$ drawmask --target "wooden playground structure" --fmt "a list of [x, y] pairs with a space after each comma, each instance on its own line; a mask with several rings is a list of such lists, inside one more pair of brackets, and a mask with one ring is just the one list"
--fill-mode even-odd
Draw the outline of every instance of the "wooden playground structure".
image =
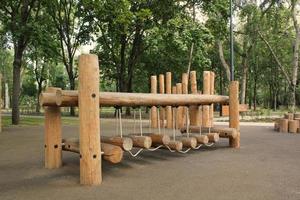
[[[240, 148], [240, 142], [238, 81], [231, 81], [229, 88], [229, 96], [214, 95], [214, 73], [205, 71], [203, 75], [203, 94], [199, 94], [197, 90], [197, 85], [196, 72], [192, 71], [189, 76], [188, 74], [182, 74], [182, 82], [172, 87], [172, 74], [168, 72], [164, 75], [159, 75], [157, 85], [157, 76], [151, 76], [151, 93], [129, 93], [107, 92], [99, 92], [99, 64], [97, 55], [86, 54], [79, 57], [79, 91], [62, 90], [59, 88], [48, 88], [45, 92], [41, 94], [40, 102], [45, 111], [45, 167], [49, 169], [60, 168], [62, 165], [62, 150], [79, 153], [80, 157], [80, 183], [84, 185], [99, 185], [102, 181], [101, 158], [113, 163], [121, 162], [124, 152], [128, 152], [135, 157], [141, 150], [146, 150], [153, 151], [159, 149], [166, 149], [172, 152], [186, 153], [191, 150], [195, 150], [204, 145], [208, 146], [218, 141], [219, 137], [228, 138], [230, 147], [235, 148]], [[150, 118], [150, 127], [158, 131], [144, 134], [140, 123], [140, 134], [131, 134], [127, 136], [123, 136], [122, 129], [122, 117], [120, 109], [117, 109], [117, 121], [120, 131], [120, 136], [107, 137], [101, 136], [100, 129], [100, 107], [128, 107], [139, 108], [139, 117], [141, 121], [141, 106], [151, 107]], [[69, 107], [72, 106], [78, 106], [79, 112], [79, 139], [62, 139], [62, 127], [60, 107]], [[213, 104], [229, 105], [229, 128], [219, 128], [213, 127]], [[161, 132], [162, 128], [173, 129], [173, 139], [168, 135]], [[181, 137], [176, 138], [175, 133], [175, 129], [179, 129], [182, 133]], [[130, 151], [133, 147], [140, 149], [135, 155]], [[191, 94], [188, 94], [188, 87], [189, 77], [190, 75]], [[156, 87], [159, 85], [159, 93]]]

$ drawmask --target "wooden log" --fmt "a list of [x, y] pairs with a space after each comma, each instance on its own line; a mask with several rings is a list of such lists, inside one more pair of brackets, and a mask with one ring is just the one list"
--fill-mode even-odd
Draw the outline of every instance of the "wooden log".
[[[210, 94], [213, 95], [214, 95], [215, 85], [214, 87], [215, 78], [215, 74], [214, 72], [210, 72]], [[210, 123], [210, 127], [213, 127], [214, 113], [214, 104], [211, 104], [210, 107], [210, 111], [209, 109], [210, 115], [210, 120], [209, 118]]]
[[[176, 112], [176, 128], [179, 129], [183, 127], [184, 125], [184, 120], [183, 116], [184, 108], [182, 106], [178, 106], [180, 107], [177, 107]], [[177, 94], [182, 94], [182, 83], [177, 83], [176, 86], [176, 90]]]
[[[200, 126], [201, 122], [202, 118], [201, 120], [202, 115], [201, 114], [201, 110], [198, 109], [198, 106], [190, 106], [190, 125], [199, 126]], [[197, 82], [196, 71], [191, 71], [190, 73], [190, 77], [191, 93], [194, 94], [198, 94], [197, 87]]]
[[127, 136], [131, 138], [133, 142], [133, 146], [136, 147], [138, 147], [148, 149], [151, 147], [152, 143], [151, 137], [147, 136], [142, 136], [132, 135]]
[[[229, 101], [229, 96], [213, 95], [209, 95], [187, 94], [161, 94], [139, 93], [130, 93], [108, 92], [100, 92], [100, 96], [99, 98], [100, 102], [99, 106], [133, 106], [131, 107], [138, 106], [173, 106], [204, 105], [209, 105], [213, 103], [227, 104]], [[61, 107], [78, 106], [78, 94], [75, 90], [70, 93], [70, 91], [56, 91], [56, 105]], [[72, 97], [72, 101], [66, 101], [66, 96]]]
[[[172, 109], [172, 107], [171, 106], [167, 106], [166, 109], [166, 127], [169, 129], [171, 129], [173, 124]], [[171, 72], [167, 72], [166, 75], [166, 94], [172, 94], [172, 76]]]
[[[164, 94], [165, 92], [165, 79], [163, 74], [160, 74], [159, 77], [159, 92], [160, 94]], [[159, 109], [160, 119], [160, 127], [165, 127], [165, 116], [166, 116], [165, 112], [165, 108], [161, 107], [159, 108], [160, 110]]]
[[[102, 142], [101, 144], [101, 148], [103, 153], [102, 156], [102, 158], [107, 161], [114, 164], [119, 163], [122, 161], [123, 155], [123, 150], [118, 146]], [[63, 150], [78, 153], [80, 152], [80, 146], [79, 141], [78, 139], [74, 139], [70, 138], [72, 139], [65, 139], [64, 141]]]
[[280, 127], [279, 123], [280, 125], [280, 119], [282, 118], [275, 118], [274, 121], [274, 129], [275, 131], [279, 131]]
[[279, 126], [279, 131], [282, 132], [287, 133], [288, 131], [288, 119], [280, 119]]
[[[211, 123], [210, 122], [210, 107], [209, 105], [205, 105], [204, 107], [203, 105], [202, 120], [202, 126], [205, 127], [210, 127]], [[203, 94], [209, 95], [210, 93], [210, 72], [208, 71], [204, 71], [203, 74]]]
[[172, 150], [181, 151], [183, 147], [183, 143], [180, 141], [170, 141], [170, 144], [169, 142], [168, 147]]
[[286, 113], [285, 115], [284, 113], [284, 118], [289, 120], [293, 120], [294, 118], [294, 114], [292, 113]]
[[101, 136], [101, 141], [105, 143], [110, 144], [121, 147], [124, 151], [129, 151], [131, 150], [133, 146], [133, 142], [131, 138], [127, 137], [113, 136], [115, 137]]
[[[157, 108], [156, 106], [152, 106], [151, 109], [151, 124], [152, 128], [156, 128], [158, 127], [157, 114]], [[157, 92], [157, 76], [151, 76], [151, 94], [156, 94]]]
[[[169, 135], [165, 134], [153, 133], [143, 133], [144, 136], [147, 136], [151, 138], [152, 142], [152, 146], [163, 145], [168, 145], [171, 140]], [[131, 134], [131, 135], [138, 136], [140, 135], [135, 134]]]
[[193, 137], [196, 138], [198, 144], [208, 144], [209, 140], [208, 136], [206, 135], [193, 134], [189, 134]]
[[[205, 133], [214, 132], [219, 134], [219, 137], [224, 138], [233, 138], [233, 139], [238, 137], [238, 133], [236, 129], [234, 128], [221, 128], [213, 127], [209, 128], [205, 127], [202, 127], [201, 130], [202, 133]], [[190, 132], [193, 133], [199, 133], [200, 131], [200, 127], [198, 126], [190, 126]], [[186, 127], [185, 127], [180, 130], [182, 133], [186, 133]]]
[[[56, 106], [54, 107], [58, 106], [56, 102], [57, 98], [55, 97], [57, 96], [55, 92], [47, 92], [49, 88], [47, 88], [46, 92], [42, 92], [39, 97], [39, 102], [41, 106]], [[76, 98], [77, 103], [78, 105], [78, 98]], [[60, 90], [60, 88], [57, 88], [57, 90]], [[71, 98], [72, 101], [75, 98]], [[78, 97], [78, 92], [77, 95]], [[67, 98], [69, 97], [64, 97]], [[52, 88], [51, 86], [50, 88]], [[69, 103], [69, 100], [68, 101]]]
[[217, 133], [208, 133], [207, 136], [209, 140], [209, 142], [211, 142], [215, 143], [219, 141], [219, 134]]
[[197, 146], [197, 139], [194, 137], [188, 136], [190, 137], [181, 137], [180, 139], [181, 143], [182, 141], [183, 147], [195, 149]]
[[239, 85], [238, 81], [232, 81], [230, 82], [229, 91], [229, 126], [230, 128], [234, 128], [237, 130], [238, 136], [235, 138], [229, 138], [229, 143], [231, 147], [235, 148], [239, 148], [240, 146], [240, 134], [239, 115]]
[[288, 131], [291, 133], [297, 133], [297, 129], [299, 128], [299, 121], [297, 120], [288, 120]]
[[[60, 168], [62, 165], [62, 148], [61, 144], [62, 138], [61, 112], [60, 108], [56, 106], [48, 106], [44, 108], [45, 112], [45, 139], [44, 137], [45, 143], [45, 168], [49, 169], [53, 169]], [[59, 88], [49, 87], [46, 92], [46, 94], [55, 94], [56, 90], [60, 89]]]
[[101, 162], [100, 130], [99, 105], [99, 71], [98, 58], [96, 55], [88, 54], [79, 56], [79, 107], [80, 149], [80, 183], [86, 185], [99, 185], [102, 181]]

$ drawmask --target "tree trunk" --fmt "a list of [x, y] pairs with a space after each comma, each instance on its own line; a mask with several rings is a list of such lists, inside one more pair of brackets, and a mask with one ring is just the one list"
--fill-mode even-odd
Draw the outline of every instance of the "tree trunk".
[[36, 113], [40, 113], [40, 99], [39, 98], [42, 91], [42, 83], [38, 83], [38, 87], [37, 98], [36, 109]]
[[10, 98], [9, 91], [9, 87], [7, 82], [5, 82], [5, 109], [9, 109], [10, 107]]
[[[73, 76], [71, 76], [71, 79], [69, 76], [70, 86], [70, 90], [75, 90], [75, 77]], [[70, 114], [71, 116], [75, 116], [75, 108], [74, 107], [70, 107]]]
[[21, 79], [21, 69], [23, 53], [23, 48], [22, 48], [17, 45], [15, 45], [13, 67], [13, 83], [12, 102], [12, 124], [14, 125], [18, 125], [20, 120], [19, 99], [20, 97]]
[[223, 67], [226, 73], [227, 80], [229, 81], [230, 79], [230, 68], [225, 59], [224, 56], [223, 48], [222, 43], [219, 39], [217, 42], [217, 43], [219, 55], [219, 57], [221, 61]]
[[248, 69], [247, 58], [245, 57], [243, 57], [243, 73], [242, 77], [241, 90], [241, 104], [245, 104], [246, 95], [246, 91], [247, 79]]

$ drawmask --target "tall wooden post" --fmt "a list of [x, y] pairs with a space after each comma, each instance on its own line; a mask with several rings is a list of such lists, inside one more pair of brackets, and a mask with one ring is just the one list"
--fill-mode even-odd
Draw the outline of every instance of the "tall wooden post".
[[[215, 78], [215, 74], [214, 72], [210, 72], [210, 94], [213, 95], [214, 95], [215, 87], [214, 89], [215, 85], [214, 87]], [[213, 103], [210, 107], [210, 117], [209, 122], [210, 120], [210, 126], [213, 127], [214, 111], [214, 105]]]
[[[49, 169], [53, 169], [60, 168], [62, 165], [62, 134], [61, 115], [61, 111], [59, 107], [54, 106], [44, 107], [45, 117], [45, 139], [44, 137], [45, 143], [44, 145], [45, 149], [45, 168]], [[55, 94], [55, 92], [60, 88], [49, 87], [46, 91], [47, 93], [51, 93]]]
[[[191, 106], [190, 109], [190, 125], [195, 126], [200, 126], [201, 124], [202, 117], [201, 112], [198, 108], [198, 106]], [[191, 71], [190, 73], [190, 77], [191, 93], [194, 94], [198, 94], [197, 87], [197, 82], [196, 71]]]
[[[211, 123], [210, 122], [210, 107], [209, 105], [205, 105], [203, 106], [202, 121], [202, 125], [205, 127], [210, 127]], [[210, 72], [208, 71], [204, 71], [203, 74], [203, 94], [210, 94]]]
[[[156, 106], [152, 106], [151, 109], [151, 127], [154, 128], [158, 128], [157, 115], [157, 108]], [[157, 77], [158, 76], [154, 75], [152, 76], [151, 77], [151, 93], [156, 94], [157, 92]]]
[[[172, 108], [171, 106], [167, 106], [166, 109], [166, 127], [170, 129], [171, 129], [173, 124], [172, 119]], [[167, 72], [166, 75], [166, 94], [171, 94], [172, 92], [172, 76], [171, 72]]]
[[[187, 73], [183, 73], [182, 76], [182, 94], [188, 94], [188, 75]], [[188, 107], [183, 107], [182, 115], [183, 123], [182, 123], [184, 127], [186, 124], [186, 115]]]
[[[183, 111], [184, 111], [182, 106], [180, 106], [175, 110], [177, 111], [176, 116], [176, 121], [177, 127], [175, 128], [179, 129], [184, 127]], [[177, 83], [176, 86], [176, 93], [178, 94], [182, 94], [182, 83]]]
[[80, 148], [80, 183], [86, 185], [98, 185], [102, 182], [101, 159], [100, 134], [99, 102], [99, 70], [98, 57], [95, 55], [89, 54], [79, 56], [79, 106]]
[[230, 128], [234, 128], [236, 129], [238, 133], [238, 137], [234, 138], [236, 139], [231, 138], [229, 139], [229, 143], [231, 147], [235, 148], [239, 148], [240, 146], [240, 134], [239, 115], [239, 85], [238, 81], [232, 81], [230, 82], [229, 95], [229, 126]]
[[[164, 94], [165, 92], [165, 79], [163, 74], [160, 74], [159, 77], [159, 92], [160, 94]], [[159, 111], [160, 116], [160, 127], [164, 127], [165, 125], [165, 109], [162, 107], [159, 108], [160, 110], [159, 109], [160, 113]]]

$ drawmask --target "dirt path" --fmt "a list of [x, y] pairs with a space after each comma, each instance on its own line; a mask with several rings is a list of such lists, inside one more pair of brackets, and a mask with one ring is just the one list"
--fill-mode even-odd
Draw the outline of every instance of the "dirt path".
[[[4, 132], [0, 134], [0, 200], [7, 200], [28, 199], [33, 200], [60, 199], [69, 200], [90, 199], [131, 200], [135, 199], [152, 200], [156, 199], [163, 200], [173, 199], [186, 200], [197, 199], [214, 200], [218, 199], [263, 200], [300, 199], [300, 134], [296, 135], [273, 132], [271, 127], [259, 126], [242, 126], [241, 150], [235, 150], [228, 148], [228, 140], [223, 140], [215, 146], [184, 154], [172, 153], [162, 150], [155, 152], [144, 152], [136, 158], [132, 158], [127, 155], [122, 163], [117, 165], [111, 165], [105, 162], [103, 164], [103, 184], [98, 187], [83, 187], [79, 185], [79, 162], [78, 155], [67, 152], [63, 153], [64, 166], [57, 170], [48, 170], [43, 168], [43, 127], [21, 127], [5, 128]], [[115, 133], [114, 121], [105, 120], [102, 124], [102, 133], [107, 135]], [[78, 135], [78, 127], [64, 127], [64, 137], [73, 137]]]

